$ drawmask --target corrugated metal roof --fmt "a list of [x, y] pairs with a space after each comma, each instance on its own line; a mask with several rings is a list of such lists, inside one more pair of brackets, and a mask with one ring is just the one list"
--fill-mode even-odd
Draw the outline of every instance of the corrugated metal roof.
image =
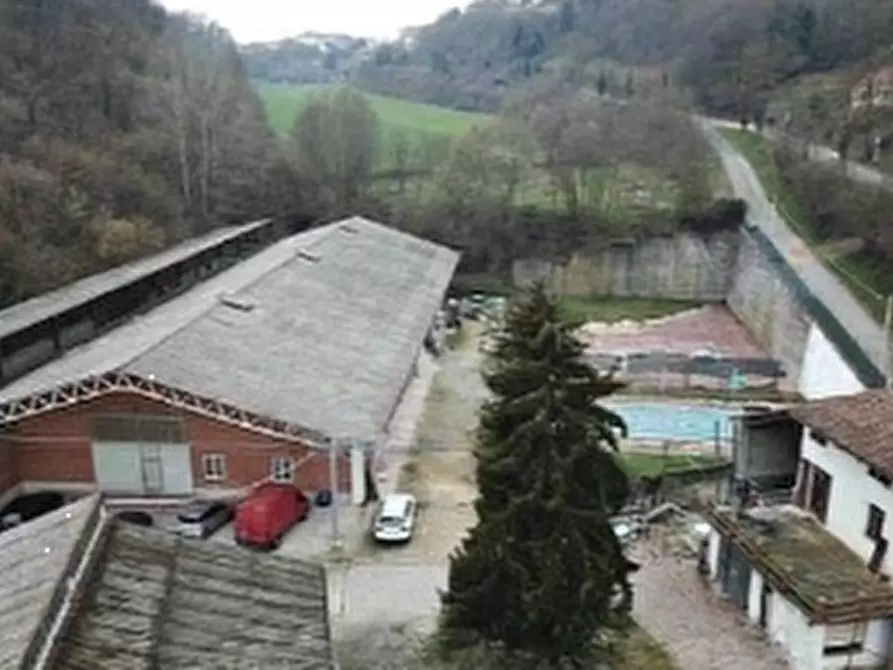
[[252, 670], [259, 668], [291, 668], [307, 670], [331, 670], [334, 666], [329, 636], [324, 567], [199, 540], [184, 540], [159, 530], [117, 524], [110, 529], [101, 559], [90, 577], [88, 591], [58, 648], [56, 670], [91, 668], [95, 670], [169, 668]]
[[374, 438], [386, 421], [459, 260], [456, 252], [366, 219], [352, 218], [288, 238], [141, 317], [39, 369], [0, 391], [0, 403], [94, 375], [120, 370], [336, 437]]
[[0, 670], [19, 670], [25, 656], [46, 617], [60, 581], [69, 565], [74, 549], [86, 531], [90, 519], [98, 504], [98, 498], [90, 497], [23, 524], [0, 535]]
[[205, 235], [185, 241], [157, 254], [85, 278], [59, 289], [8, 307], [0, 312], [0, 339], [81, 305], [184, 260], [267, 224], [270, 220], [263, 220], [252, 223], [216, 229]]

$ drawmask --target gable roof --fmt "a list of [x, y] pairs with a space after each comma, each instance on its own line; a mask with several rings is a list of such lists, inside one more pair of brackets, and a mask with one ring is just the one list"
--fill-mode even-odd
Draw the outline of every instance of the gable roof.
[[842, 449], [893, 477], [893, 392], [886, 390], [872, 390], [851, 395], [830, 397], [809, 402], [787, 409], [790, 415]]
[[15, 670], [29, 666], [47, 634], [47, 621], [64, 588], [64, 577], [72, 572], [72, 556], [98, 514], [98, 498], [87, 498], [0, 534], [0, 642], [0, 670]]
[[114, 521], [103, 511], [100, 496], [92, 496], [0, 534], [0, 670], [54, 669], [59, 670], [138, 670], [142, 668], [205, 670], [253, 670], [282, 667], [298, 670], [333, 670], [330, 640], [324, 566], [263, 554], [210, 541], [184, 539], [163, 531]]
[[324, 567], [262, 554], [236, 547], [229, 548], [214, 542], [182, 539], [163, 531], [121, 524], [111, 527], [101, 558], [91, 575], [87, 592], [54, 654], [53, 670], [177, 668], [247, 670], [278, 667], [299, 670], [331, 670], [334, 666], [330, 648]]
[[330, 437], [375, 437], [387, 420], [459, 260], [456, 252], [366, 219], [352, 218], [288, 238], [147, 314], [41, 368], [0, 390], [0, 404], [97, 375], [121, 372], [219, 401], [254, 413], [301, 426]]

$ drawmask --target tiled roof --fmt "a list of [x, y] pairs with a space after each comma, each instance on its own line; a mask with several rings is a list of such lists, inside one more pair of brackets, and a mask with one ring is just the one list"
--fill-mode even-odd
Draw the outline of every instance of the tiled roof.
[[842, 449], [893, 477], [893, 392], [886, 390], [872, 390], [852, 395], [829, 397], [789, 408], [790, 415]]

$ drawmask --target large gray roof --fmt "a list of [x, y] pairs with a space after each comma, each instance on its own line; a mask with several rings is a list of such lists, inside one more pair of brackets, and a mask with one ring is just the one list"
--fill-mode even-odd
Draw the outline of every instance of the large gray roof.
[[0, 391], [0, 403], [94, 375], [120, 370], [322, 433], [330, 437], [373, 438], [384, 425], [458, 262], [458, 253], [366, 219], [352, 218], [288, 238], [141, 317], [39, 369]]
[[92, 515], [97, 512], [98, 499], [91, 497], [78, 502], [21, 525], [0, 535], [0, 670], [18, 670], [24, 664], [26, 654], [35, 642], [45, 623], [61, 582], [68, 569], [75, 547], [87, 531]]
[[202, 670], [257, 670], [261, 669], [330, 670], [334, 667], [329, 639], [325, 573], [323, 567], [205, 541], [180, 539], [162, 531], [121, 524], [110, 527], [101, 558], [89, 578], [87, 591], [55, 655], [54, 670], [139, 670], [152, 668]]
[[50, 318], [138, 280], [269, 223], [268, 219], [247, 224], [218, 228], [205, 235], [185, 241], [159, 253], [85, 278], [59, 289], [16, 304], [0, 311], [0, 339]]

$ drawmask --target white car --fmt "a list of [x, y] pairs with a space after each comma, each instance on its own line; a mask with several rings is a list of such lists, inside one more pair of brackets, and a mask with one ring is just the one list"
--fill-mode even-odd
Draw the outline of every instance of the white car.
[[417, 501], [411, 494], [397, 493], [387, 494], [380, 505], [375, 518], [373, 530], [373, 537], [380, 542], [407, 542], [412, 538], [417, 508]]

